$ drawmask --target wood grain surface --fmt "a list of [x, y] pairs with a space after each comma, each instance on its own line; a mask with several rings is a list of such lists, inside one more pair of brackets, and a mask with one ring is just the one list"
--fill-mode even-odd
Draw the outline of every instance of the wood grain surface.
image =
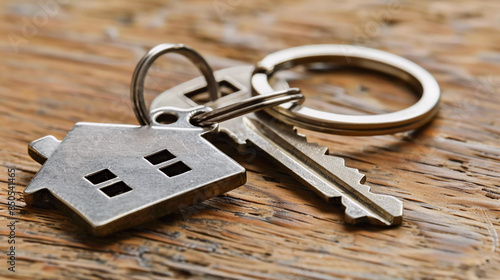
[[[497, 0], [411, 1], [336, 0], [254, 1], [230, 0], [194, 1], [0, 0], [0, 202], [2, 206], [0, 212], [0, 277], [4, 279], [347, 279], [500, 279], [499, 233], [500, 227], [500, 4]], [[353, 137], [331, 135], [301, 130], [309, 140], [330, 147], [330, 154], [344, 157], [348, 166], [357, 168], [365, 175], [374, 192], [392, 195], [404, 201], [404, 222], [396, 228], [361, 227], [344, 224], [342, 208], [327, 203], [261, 156], [239, 155], [229, 147], [224, 149], [248, 169], [248, 184], [221, 196], [146, 224], [103, 238], [94, 238], [86, 233], [62, 211], [25, 206], [22, 194], [25, 187], [41, 166], [27, 155], [27, 143], [50, 134], [62, 139], [77, 121], [137, 124], [130, 104], [128, 87], [135, 64], [150, 47], [165, 42], [187, 44], [201, 52], [215, 69], [255, 63], [268, 54], [287, 47], [324, 43], [363, 45], [388, 51], [416, 62], [435, 76], [442, 88], [442, 103], [438, 117], [422, 130], [383, 136]], [[291, 84], [302, 88], [312, 107], [364, 114], [399, 110], [415, 102], [410, 90], [386, 77], [358, 71], [338, 71], [316, 74], [301, 74]], [[149, 102], [159, 92], [198, 75], [193, 65], [172, 55], [162, 59], [154, 68], [147, 84]], [[15, 168], [17, 214], [11, 217], [7, 208], [8, 168]], [[8, 270], [9, 222], [16, 218], [15, 273]]]

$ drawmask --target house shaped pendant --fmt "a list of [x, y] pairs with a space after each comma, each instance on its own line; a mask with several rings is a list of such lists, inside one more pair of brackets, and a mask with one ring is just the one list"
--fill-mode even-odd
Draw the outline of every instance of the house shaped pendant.
[[216, 131], [216, 126], [205, 128], [191, 125], [188, 120], [197, 110], [189, 109], [163, 108], [153, 119], [160, 115], [169, 116], [177, 120], [173, 124], [165, 125], [154, 122], [151, 126], [87, 123], [77, 123], [61, 142], [52, 136], [47, 136], [29, 143], [29, 155], [43, 165], [24, 191], [27, 204], [34, 204], [48, 200], [71, 213], [96, 235], [104, 235], [148, 221], [236, 188], [246, 182], [245, 169], [206, 140], [202, 135]]

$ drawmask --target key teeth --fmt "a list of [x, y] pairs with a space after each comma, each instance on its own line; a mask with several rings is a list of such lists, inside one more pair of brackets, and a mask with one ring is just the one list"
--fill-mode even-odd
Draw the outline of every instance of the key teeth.
[[296, 128], [293, 128], [294, 135], [306, 144], [309, 151], [307, 151], [315, 154], [319, 154], [319, 156], [325, 156], [327, 160], [336, 160], [351, 172], [356, 174], [357, 178], [357, 183], [364, 184], [366, 181], [366, 175], [359, 172], [359, 170], [355, 168], [349, 167], [345, 165], [345, 160], [341, 157], [329, 155], [329, 148], [325, 146], [319, 144], [315, 142], [308, 142], [306, 136], [298, 132]]
[[333, 161], [337, 164], [340, 165], [351, 173], [350, 179], [347, 183], [354, 184], [361, 188], [360, 191], [365, 195], [379, 201], [384, 201], [387, 203], [381, 203], [387, 207], [381, 209], [384, 213], [378, 213], [372, 209], [367, 211], [358, 207], [356, 203], [350, 201], [348, 197], [341, 195], [333, 197], [328, 201], [340, 202], [345, 212], [345, 219], [348, 224], [368, 224], [380, 226], [392, 226], [401, 224], [402, 220], [402, 202], [395, 198], [390, 196], [373, 193], [369, 185], [365, 185], [366, 179], [366, 175], [360, 173], [358, 169], [345, 166], [345, 161], [342, 157], [333, 156], [328, 154], [328, 147], [320, 145], [317, 143], [311, 143], [307, 141], [307, 137], [297, 132], [297, 130], [293, 129], [295, 137], [304, 144], [303, 152], [312, 156], [316, 155], [320, 157], [315, 160]]
[[297, 129], [293, 128], [293, 129], [295, 136], [305, 143], [307, 143], [312, 152], [317, 153], [323, 155], [327, 155], [328, 157], [329, 149], [329, 148], [325, 146], [319, 144], [315, 142], [308, 142], [306, 136], [298, 132]]
[[[359, 169], [346, 166], [344, 158], [333, 156], [328, 155], [328, 156], [338, 158], [342, 160], [342, 164], [344, 167], [345, 168], [351, 172], [351, 173], [356, 174], [356, 183], [363, 185], [365, 184], [366, 180], [366, 175], [361, 173], [359, 170]], [[368, 189], [370, 189], [369, 185], [368, 187], [367, 185]]]
[[351, 171], [355, 172], [360, 175], [358, 182], [353, 182], [359, 187], [361, 192], [373, 198], [375, 197], [379, 202], [384, 200], [388, 203], [382, 203], [385, 205], [393, 206], [388, 208], [383, 208], [384, 214], [377, 214], [373, 215], [369, 212], [358, 207], [356, 203], [352, 202], [349, 198], [343, 195], [338, 195], [330, 198], [328, 203], [340, 204], [344, 211], [346, 223], [355, 225], [368, 224], [378, 226], [396, 226], [402, 224], [402, 202], [396, 198], [386, 195], [373, 193], [371, 190], [371, 186], [364, 184], [366, 176], [358, 172], [358, 169], [348, 168]]
[[[364, 185], [366, 181], [366, 175], [361, 173], [358, 169], [349, 167], [346, 166], [345, 163], [343, 165], [349, 170], [353, 173], [355, 173], [357, 177], [357, 183]], [[370, 187], [368, 186], [367, 186], [369, 191]]]

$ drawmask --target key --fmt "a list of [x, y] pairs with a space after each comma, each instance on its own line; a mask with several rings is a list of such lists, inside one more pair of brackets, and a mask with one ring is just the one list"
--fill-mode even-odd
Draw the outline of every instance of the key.
[[[216, 196], [240, 186], [246, 182], [245, 169], [208, 142], [203, 136], [216, 131], [217, 126], [202, 127], [191, 125], [190, 120], [193, 115], [210, 109], [203, 107], [184, 109], [165, 107], [151, 113], [154, 123], [145, 126], [114, 124], [77, 123], [61, 142], [52, 136], [47, 136], [29, 143], [29, 155], [43, 166], [25, 189], [25, 199], [28, 204], [44, 203], [48, 200], [71, 214], [95, 235], [106, 235], [165, 215], [184, 207]], [[161, 120], [171, 120], [171, 124], [159, 124]]]
[[[391, 196], [371, 193], [369, 186], [365, 185], [366, 177], [356, 169], [346, 167], [343, 158], [327, 155], [328, 149], [313, 143], [308, 143], [305, 137], [297, 134], [293, 127], [285, 124], [263, 112], [259, 112], [226, 121], [220, 124], [220, 131], [233, 139], [240, 152], [245, 151], [249, 144], [257, 146], [274, 161], [283, 166], [294, 178], [314, 191], [327, 202], [341, 203], [345, 210], [345, 221], [352, 224], [358, 224], [367, 223], [375, 225], [389, 226], [401, 224], [403, 208], [402, 202]], [[253, 66], [240, 66], [227, 69], [219, 70], [214, 73], [219, 84], [236, 91], [206, 105], [215, 108], [220, 107], [248, 97], [250, 78], [253, 70]], [[172, 105], [182, 107], [191, 107], [197, 105], [192, 99], [194, 93], [203, 92], [204, 80], [200, 77], [173, 88], [163, 93], [152, 102], [151, 109], [166, 105]], [[282, 88], [287, 86], [283, 82], [278, 80]]]

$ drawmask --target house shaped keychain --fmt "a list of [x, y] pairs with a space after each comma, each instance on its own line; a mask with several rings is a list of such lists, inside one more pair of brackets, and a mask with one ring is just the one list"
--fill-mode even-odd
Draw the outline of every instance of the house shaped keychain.
[[221, 96], [213, 72], [206, 62], [197, 52], [183, 45], [161, 44], [150, 50], [138, 63], [131, 84], [131, 96], [135, 114], [142, 126], [134, 125], [87, 123], [77, 123], [61, 142], [52, 136], [47, 136], [29, 143], [28, 153], [35, 160], [43, 165], [24, 191], [25, 201], [29, 204], [50, 202], [59, 206], [84, 224], [94, 235], [104, 235], [148, 221], [221, 194], [242, 185], [247, 181], [245, 169], [206, 140], [204, 136], [218, 132], [218, 123], [248, 113], [285, 103], [304, 100], [296, 88], [261, 96], [249, 98], [243, 101], [213, 110], [205, 106], [183, 109], [172, 107], [161, 107], [149, 113], [144, 103], [143, 86], [147, 70], [156, 58], [167, 52], [177, 52], [188, 57], [199, 67], [207, 82], [207, 88], [213, 101]]
[[[236, 188], [246, 182], [245, 169], [215, 147], [201, 136], [216, 130], [216, 125], [201, 127], [192, 125], [189, 121], [193, 113], [199, 113], [200, 109], [185, 109], [163, 108], [152, 116], [153, 124], [144, 126], [112, 124], [86, 123], [77, 123], [61, 142], [52, 136], [47, 136], [29, 143], [29, 155], [43, 165], [25, 190], [25, 200], [30, 204], [44, 201], [48, 199], [76, 217], [96, 235], [104, 235], [145, 222]], [[155, 121], [162, 118], [175, 119], [173, 123], [166, 126]]]

